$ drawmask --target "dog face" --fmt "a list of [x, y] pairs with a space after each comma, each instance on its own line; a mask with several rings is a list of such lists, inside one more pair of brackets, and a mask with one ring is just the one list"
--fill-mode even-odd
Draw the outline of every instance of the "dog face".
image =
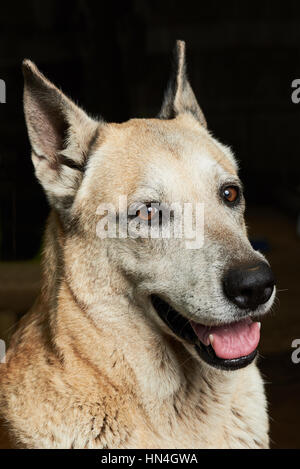
[[[269, 311], [275, 296], [274, 280], [270, 268], [261, 254], [253, 250], [249, 242], [244, 221], [244, 199], [235, 161], [231, 151], [213, 138], [207, 130], [205, 119], [187, 80], [185, 72], [184, 43], [178, 41], [176, 51], [176, 66], [158, 119], [133, 119], [123, 124], [108, 124], [92, 120], [42, 76], [29, 61], [24, 64], [25, 86], [25, 113], [37, 176], [45, 189], [51, 205], [58, 211], [66, 232], [74, 229], [72, 221], [76, 219], [76, 227], [89, 242], [85, 262], [100, 266], [104, 247], [109, 260], [132, 284], [132, 300], [141, 305], [149, 318], [165, 331], [174, 335], [190, 350], [196, 350], [201, 359], [213, 366], [225, 369], [235, 369], [246, 365], [254, 359], [259, 338], [259, 324], [252, 319]], [[167, 237], [163, 236], [164, 223], [173, 229], [175, 222], [173, 204], [179, 207], [202, 207], [204, 244], [199, 247], [188, 246], [184, 236], [176, 236], [171, 228]], [[116, 226], [127, 217], [127, 236], [110, 237], [98, 236], [96, 224], [99, 205], [117, 207], [114, 221]], [[132, 221], [139, 224], [134, 236], [130, 236], [130, 225]], [[126, 205], [120, 207], [121, 197], [126, 197]], [[149, 226], [153, 228], [154, 237], [149, 235]], [[181, 222], [186, 219], [181, 211]], [[162, 215], [162, 207], [167, 209]], [[163, 219], [167, 212], [168, 220]], [[92, 275], [97, 275], [97, 268]]]

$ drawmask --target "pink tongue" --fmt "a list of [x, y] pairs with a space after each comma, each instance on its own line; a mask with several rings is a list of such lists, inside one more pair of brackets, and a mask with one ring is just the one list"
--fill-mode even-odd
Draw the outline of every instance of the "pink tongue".
[[191, 321], [191, 324], [200, 341], [206, 345], [210, 344], [210, 337], [212, 334], [212, 346], [216, 355], [220, 358], [225, 359], [233, 359], [248, 355], [256, 349], [260, 339], [260, 323], [256, 322], [252, 322], [249, 318], [239, 322], [225, 325], [223, 326], [215, 326], [211, 327], [198, 324]]

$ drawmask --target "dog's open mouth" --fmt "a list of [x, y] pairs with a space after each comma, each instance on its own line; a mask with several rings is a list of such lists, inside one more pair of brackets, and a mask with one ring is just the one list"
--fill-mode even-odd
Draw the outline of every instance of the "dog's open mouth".
[[257, 348], [260, 337], [260, 322], [254, 322], [249, 318], [245, 318], [238, 322], [217, 326], [205, 326], [189, 320], [180, 314], [167, 303], [158, 296], [151, 295], [152, 304], [160, 317], [177, 336], [195, 346], [198, 354], [205, 362], [214, 367], [226, 370], [234, 370], [245, 367], [253, 361], [257, 353]]

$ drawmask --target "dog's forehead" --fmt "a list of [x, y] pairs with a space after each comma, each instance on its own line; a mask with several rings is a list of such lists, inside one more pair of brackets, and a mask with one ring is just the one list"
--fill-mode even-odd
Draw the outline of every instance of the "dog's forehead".
[[123, 124], [108, 124], [106, 128], [105, 137], [99, 141], [90, 165], [92, 178], [99, 188], [100, 181], [102, 188], [107, 187], [110, 193], [134, 194], [142, 185], [166, 186], [175, 185], [184, 172], [191, 180], [193, 185], [197, 183], [197, 178], [205, 176], [208, 180], [210, 174], [227, 174], [236, 175], [236, 163], [230, 151], [214, 139], [205, 128], [198, 123], [192, 116], [184, 115], [171, 120], [151, 119], [133, 119]]
[[[237, 166], [234, 158], [230, 150], [212, 137], [210, 133], [191, 116], [188, 113], [171, 120], [153, 119], [133, 119], [123, 124], [112, 125], [114, 131], [120, 132], [119, 137], [122, 143], [126, 142], [127, 153], [128, 157], [135, 156], [137, 152], [142, 162], [144, 157], [147, 161], [149, 154], [153, 160], [156, 156], [160, 159], [167, 154], [173, 157], [173, 160], [179, 160], [186, 164], [198, 164], [202, 165], [203, 160], [210, 160], [213, 165], [218, 164], [228, 173], [236, 174]], [[113, 138], [115, 146], [117, 140]]]

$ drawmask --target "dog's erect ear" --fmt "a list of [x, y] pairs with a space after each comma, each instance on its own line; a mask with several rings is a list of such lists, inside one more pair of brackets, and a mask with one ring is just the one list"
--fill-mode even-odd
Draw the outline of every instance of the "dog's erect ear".
[[167, 119], [171, 119], [182, 113], [191, 113], [203, 126], [207, 126], [205, 118], [198, 103], [187, 77], [186, 70], [185, 45], [185, 41], [176, 41], [176, 44], [174, 52], [174, 68], [164, 98], [163, 104], [158, 118]]
[[58, 209], [66, 210], [71, 205], [76, 192], [81, 182], [85, 164], [91, 146], [97, 135], [100, 124], [88, 117], [86, 113], [78, 107], [57, 88], [42, 75], [34, 64], [26, 59], [23, 63], [24, 85], [24, 108], [29, 137], [32, 149], [32, 158], [37, 177], [45, 190], [51, 205]]

